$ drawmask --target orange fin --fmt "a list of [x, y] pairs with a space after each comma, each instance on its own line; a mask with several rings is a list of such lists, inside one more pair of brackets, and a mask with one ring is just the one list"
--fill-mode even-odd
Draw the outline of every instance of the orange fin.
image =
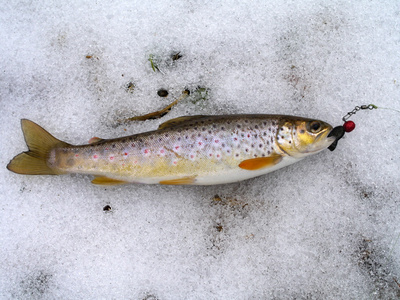
[[258, 170], [264, 168], [271, 167], [279, 163], [282, 159], [283, 158], [279, 155], [271, 155], [273, 156], [265, 157], [255, 158], [242, 161], [239, 165], [240, 168], [247, 170]]
[[125, 181], [110, 178], [103, 176], [99, 176], [97, 177], [91, 181], [93, 184], [102, 185], [120, 185], [130, 183]]
[[197, 115], [195, 116], [184, 116], [175, 118], [167, 121], [159, 125], [158, 130], [167, 128], [171, 128], [177, 126], [184, 125], [185, 123], [189, 123], [195, 120], [207, 117], [206, 115]]
[[195, 181], [196, 176], [192, 176], [190, 177], [185, 177], [177, 179], [169, 180], [160, 181], [159, 183], [163, 185], [189, 185], [194, 183]]
[[91, 144], [95, 143], [105, 140], [103, 139], [98, 137], [94, 137], [92, 138], [88, 141], [90, 145]]

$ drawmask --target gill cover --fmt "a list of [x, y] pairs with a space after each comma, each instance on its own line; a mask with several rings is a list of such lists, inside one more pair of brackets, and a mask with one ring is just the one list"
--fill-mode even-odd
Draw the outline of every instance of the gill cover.
[[326, 148], [335, 141], [335, 137], [327, 137], [332, 129], [332, 126], [320, 120], [304, 119], [299, 119], [283, 118], [279, 124], [279, 127], [277, 131], [277, 142], [281, 150], [294, 157], [303, 157], [320, 151]]

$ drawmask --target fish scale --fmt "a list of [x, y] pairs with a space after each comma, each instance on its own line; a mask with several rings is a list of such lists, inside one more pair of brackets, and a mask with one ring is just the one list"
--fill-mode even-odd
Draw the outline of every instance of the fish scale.
[[[115, 139], [103, 140], [96, 138], [94, 143], [80, 146], [69, 145], [54, 138], [57, 142], [47, 150], [45, 165], [56, 174], [67, 173], [92, 174], [98, 176], [93, 182], [100, 184], [117, 184], [131, 182], [139, 183], [184, 184], [194, 184], [205, 185], [232, 182], [254, 177], [270, 172], [295, 162], [306, 156], [320, 151], [329, 146], [335, 139], [326, 137], [332, 128], [329, 124], [320, 121], [290, 116], [272, 115], [224, 115], [220, 116], [193, 116], [174, 119], [161, 124], [158, 130]], [[310, 124], [318, 124], [320, 128], [315, 134], [310, 132]], [[46, 131], [34, 123], [27, 120], [25, 135], [30, 126], [37, 126], [48, 135]]]

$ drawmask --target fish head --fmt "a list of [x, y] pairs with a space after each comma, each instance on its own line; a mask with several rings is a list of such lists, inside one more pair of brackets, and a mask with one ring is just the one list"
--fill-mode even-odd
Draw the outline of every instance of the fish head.
[[328, 137], [329, 134], [332, 130], [332, 126], [325, 122], [318, 120], [299, 118], [283, 118], [279, 124], [277, 132], [277, 143], [281, 150], [294, 157], [301, 158], [321, 151], [328, 147], [334, 142], [336, 138], [332, 136]]

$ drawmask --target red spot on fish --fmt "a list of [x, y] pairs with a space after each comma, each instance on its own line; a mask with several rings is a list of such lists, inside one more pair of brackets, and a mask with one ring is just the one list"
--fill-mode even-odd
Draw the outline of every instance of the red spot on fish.
[[248, 134], [247, 137], [250, 138], [250, 134]]
[[235, 137], [234, 140], [237, 141], [239, 139]]
[[144, 152], [146, 154], [150, 153], [149, 152], [149, 149], [145, 149]]
[[165, 152], [164, 149], [161, 149], [160, 152], [161, 153], [163, 154]]
[[105, 150], [109, 150], [109, 148], [105, 148]]
[[202, 143], [202, 142], [198, 142], [198, 143], [201, 147]]
[[79, 157], [79, 154], [76, 154], [75, 157]]
[[194, 156], [195, 155], [190, 155], [190, 159], [191, 157], [193, 160]]
[[176, 165], [177, 163], [177, 161], [175, 161], [172, 163]]
[[217, 158], [221, 157], [219, 156], [221, 155], [217, 154]]
[[177, 149], [179, 149], [179, 146], [174, 147]]
[[212, 154], [212, 153], [210, 153], [209, 155], [211, 158]]
[[138, 162], [139, 161], [134, 161], [134, 164], [137, 164]]
[[99, 157], [96, 155], [94, 155], [93, 158], [96, 159]]
[[124, 155], [128, 155], [127, 151], [126, 153], [125, 151]]
[[219, 143], [219, 140], [215, 140], [215, 143]]
[[113, 157], [108, 158], [111, 160], [112, 160], [115, 158]]

